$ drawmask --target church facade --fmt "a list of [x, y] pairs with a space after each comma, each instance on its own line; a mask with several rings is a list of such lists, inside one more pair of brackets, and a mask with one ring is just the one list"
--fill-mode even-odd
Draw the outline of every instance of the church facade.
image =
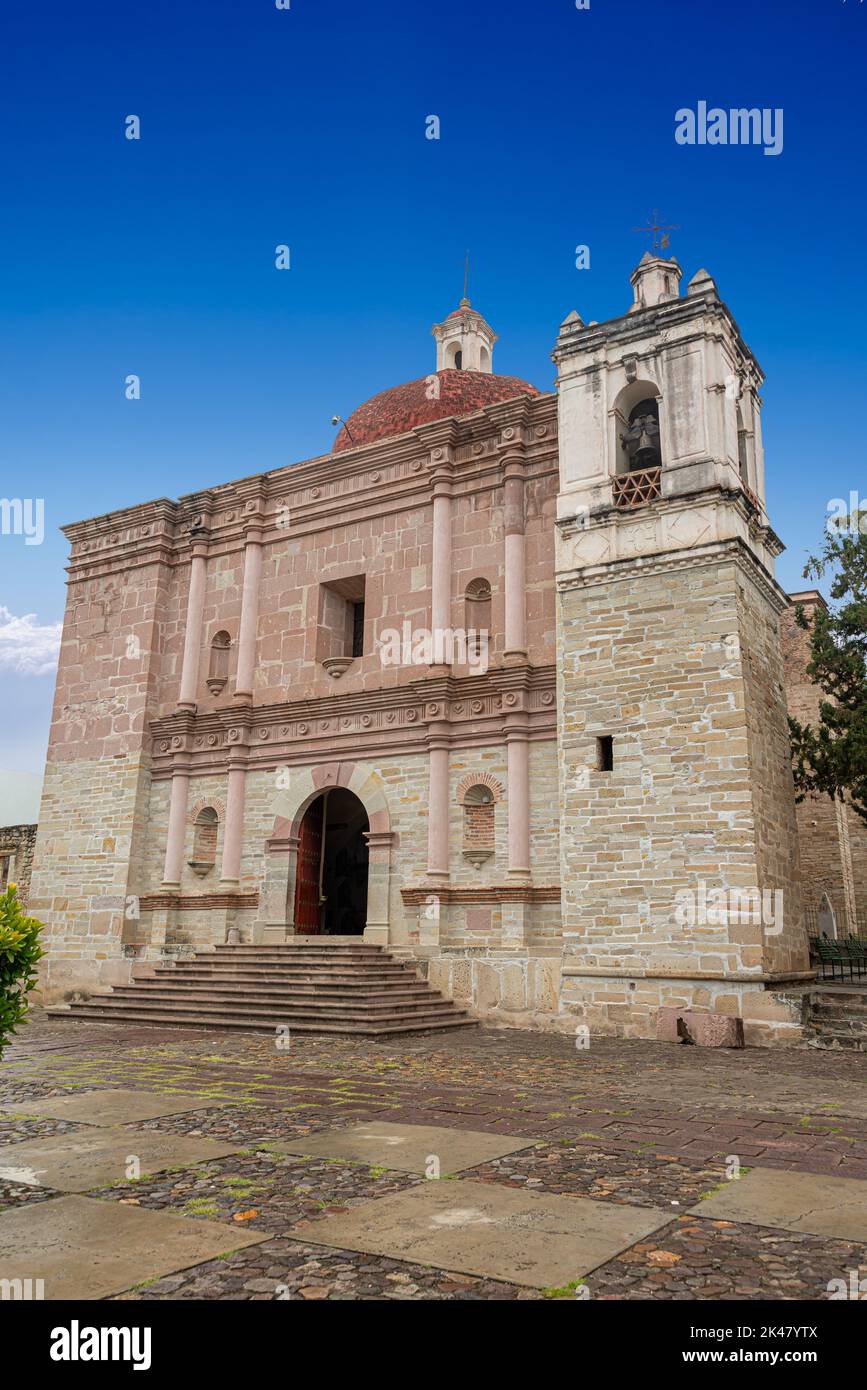
[[331, 455], [70, 525], [69, 589], [30, 904], [47, 925], [42, 998], [50, 1004], [128, 983], [157, 963], [228, 942], [282, 944], [299, 935], [357, 938], [385, 947], [474, 1014], [499, 1024], [653, 1038], [666, 1005], [743, 1018], [747, 1043], [797, 1042], [810, 972], [779, 621], [791, 606], [773, 576], [780, 543], [766, 515], [759, 390], [763, 375], [710, 276], [700, 270], [682, 293], [678, 262], [648, 253], [632, 274], [632, 307], [600, 325], [569, 314], [555, 343], [556, 392], [493, 373], [494, 332], [467, 300], [435, 328], [436, 370], [365, 402], [342, 426]]

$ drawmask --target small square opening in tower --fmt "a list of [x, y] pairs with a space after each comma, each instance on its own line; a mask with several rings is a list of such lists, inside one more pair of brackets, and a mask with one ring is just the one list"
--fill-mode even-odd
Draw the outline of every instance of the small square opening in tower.
[[613, 736], [607, 735], [597, 737], [596, 741], [597, 753], [597, 770], [605, 772], [613, 770], [614, 763], [613, 740]]

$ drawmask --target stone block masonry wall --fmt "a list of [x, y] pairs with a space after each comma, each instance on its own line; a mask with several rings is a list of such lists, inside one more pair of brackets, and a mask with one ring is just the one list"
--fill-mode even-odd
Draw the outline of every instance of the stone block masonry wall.
[[156, 560], [132, 566], [123, 576], [111, 572], [71, 578], [68, 598], [31, 884], [30, 911], [44, 922], [47, 954], [40, 966], [40, 983], [44, 1002], [58, 1002], [81, 991], [103, 990], [130, 978], [131, 960], [124, 955], [124, 942], [135, 940], [135, 921], [127, 917], [128, 898], [141, 890], [136, 880], [143, 854], [150, 769], [146, 713], [152, 699], [167, 584], [166, 565]]
[[[780, 695], [771, 688], [780, 671], [772, 656], [774, 612], [768, 590], [752, 585], [752, 561], [721, 557], [678, 564], [677, 560], [561, 592], [558, 672], [564, 966], [563, 1013], [601, 1033], [654, 1037], [658, 1007], [667, 1003], [743, 1015], [748, 1042], [789, 1041], [798, 1035], [799, 1007], [765, 988], [764, 976], [782, 960], [807, 968], [799, 903], [792, 902], [785, 840], [795, 841], [793, 802], [781, 764]], [[714, 920], [701, 903], [701, 884], [707, 889], [786, 889], [788, 908], [780, 938], [766, 936], [761, 927]], [[613, 736], [614, 766], [610, 772], [598, 768], [597, 738]], [[751, 645], [748, 671], [743, 652]]]
[[16, 884], [18, 899], [26, 909], [29, 897], [32, 863], [37, 831], [37, 825], [17, 825], [0, 828], [0, 891], [4, 890], [11, 882]]

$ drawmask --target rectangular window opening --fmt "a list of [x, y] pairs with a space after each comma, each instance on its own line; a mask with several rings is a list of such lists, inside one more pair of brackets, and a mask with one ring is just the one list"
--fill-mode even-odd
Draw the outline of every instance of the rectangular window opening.
[[352, 646], [351, 655], [356, 658], [364, 655], [364, 618], [365, 606], [363, 601], [357, 601], [352, 604]]
[[596, 741], [597, 749], [597, 770], [605, 772], [612, 771], [614, 765], [613, 742], [613, 736], [606, 735], [597, 737]]

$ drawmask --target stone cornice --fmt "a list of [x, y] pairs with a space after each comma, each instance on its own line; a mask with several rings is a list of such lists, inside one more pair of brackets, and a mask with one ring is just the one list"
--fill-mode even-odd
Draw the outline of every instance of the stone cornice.
[[560, 573], [556, 580], [558, 592], [563, 592], [641, 578], [728, 562], [734, 562], [763, 594], [776, 612], [781, 613], [788, 605], [788, 597], [783, 589], [759, 562], [754, 554], [738, 536], [677, 552], [660, 552], [633, 557], [622, 557], [600, 565], [589, 566], [578, 571]]
[[518, 666], [492, 669], [483, 676], [460, 678], [440, 676], [390, 688], [240, 709], [229, 707], [194, 715], [183, 711], [150, 722], [154, 778], [170, 777], [173, 765], [190, 766], [195, 776], [224, 772], [229, 760], [252, 769], [304, 764], [323, 758], [394, 756], [407, 752], [426, 756], [432, 737], [455, 747], [498, 745], [504, 741], [504, 722], [517, 715], [526, 721], [527, 735], [532, 741], [553, 739], [556, 735], [555, 667]]
[[533, 903], [559, 903], [561, 899], [560, 885], [533, 885], [525, 883], [515, 883], [465, 886], [437, 883], [433, 885], [417, 885], [401, 888], [401, 898], [406, 906], [421, 906], [427, 904], [432, 896], [436, 897], [442, 905], [465, 905], [512, 902]]
[[257, 908], [259, 903], [259, 890], [246, 892], [218, 891], [193, 894], [174, 892], [159, 892], [141, 895], [139, 899], [139, 907], [142, 912], [150, 912], [162, 910], [209, 910], [221, 908]]
[[[658, 335], [687, 327], [695, 319], [704, 320], [699, 336], [707, 338], [707, 319], [724, 322], [734, 339], [740, 352], [756, 371], [760, 384], [765, 377], [752, 351], [744, 340], [733, 314], [712, 288], [702, 292], [689, 294], [599, 323], [585, 326], [579, 322], [562, 327], [551, 356], [558, 368], [576, 356], [598, 354], [614, 345], [645, 344], [642, 355], [646, 356], [656, 348]], [[676, 341], [687, 341], [679, 333]]]

